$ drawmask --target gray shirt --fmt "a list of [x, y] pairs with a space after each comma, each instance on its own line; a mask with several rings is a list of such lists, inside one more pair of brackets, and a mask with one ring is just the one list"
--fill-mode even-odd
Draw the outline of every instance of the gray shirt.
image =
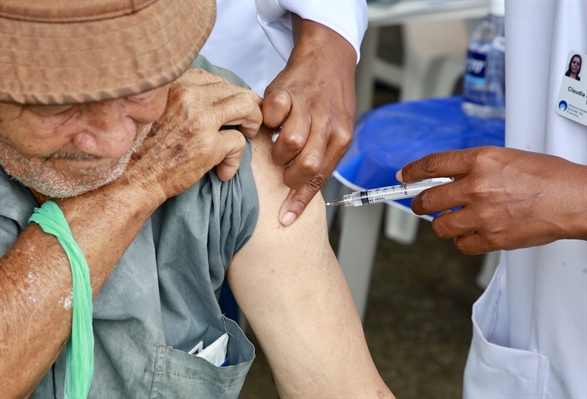
[[[187, 191], [168, 200], [154, 212], [125, 253], [94, 301], [93, 322], [95, 341], [95, 367], [89, 398], [162, 398], [199, 397], [206, 398], [237, 397], [254, 357], [254, 349], [235, 322], [224, 317], [218, 304], [219, 293], [232, 257], [249, 239], [254, 229], [258, 214], [258, 199], [251, 168], [251, 146], [248, 142], [237, 176], [227, 182], [221, 182], [212, 170]], [[37, 203], [27, 188], [12, 179], [0, 168], [0, 254], [4, 254], [12, 245], [24, 228]], [[229, 334], [228, 352], [229, 366], [217, 367], [186, 352], [203, 339], [205, 347], [225, 333]], [[65, 349], [33, 394], [33, 398], [62, 397], [65, 372]], [[193, 65], [227, 77], [227, 72], [213, 67], [204, 59], [199, 58]]]

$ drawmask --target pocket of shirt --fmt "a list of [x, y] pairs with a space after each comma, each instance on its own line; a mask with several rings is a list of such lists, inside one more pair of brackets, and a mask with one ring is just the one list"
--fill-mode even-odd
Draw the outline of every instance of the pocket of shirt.
[[472, 399], [483, 398], [544, 398], [548, 376], [549, 362], [548, 357], [536, 352], [512, 348], [496, 343], [490, 337], [496, 325], [500, 312], [504, 312], [506, 308], [505, 289], [502, 285], [502, 276], [503, 268], [500, 267], [487, 289], [475, 304], [472, 320], [473, 324], [473, 337], [464, 376], [464, 382], [463, 397]]
[[155, 370], [150, 398], [214, 398], [218, 397], [227, 398], [237, 398], [253, 361], [255, 356], [253, 346], [235, 322], [225, 318], [226, 331], [229, 337], [227, 355], [229, 359], [229, 365], [222, 367], [217, 367], [204, 359], [170, 347], [161, 345], [157, 347], [155, 365]]

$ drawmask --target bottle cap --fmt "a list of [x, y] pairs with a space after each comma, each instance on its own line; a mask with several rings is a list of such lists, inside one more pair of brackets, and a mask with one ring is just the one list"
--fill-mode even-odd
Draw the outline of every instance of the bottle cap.
[[490, 5], [490, 14], [496, 16], [504, 16], [505, 14], [505, 0], [491, 0]]

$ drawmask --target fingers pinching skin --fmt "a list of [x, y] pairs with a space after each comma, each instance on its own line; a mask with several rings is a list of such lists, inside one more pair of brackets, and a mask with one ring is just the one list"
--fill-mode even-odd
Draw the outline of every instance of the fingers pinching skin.
[[268, 88], [265, 93], [262, 110], [263, 114], [263, 121], [265, 125], [271, 128], [275, 128], [283, 123], [286, 119], [292, 107], [292, 99], [289, 93], [285, 90], [281, 88], [270, 89]]
[[[170, 86], [166, 110], [162, 116], [153, 126], [143, 145], [136, 154], [133, 164], [129, 167], [128, 173], [136, 175], [138, 180], [147, 180], [155, 193], [160, 192], [166, 198], [179, 194], [195, 184], [203, 175], [216, 166], [219, 179], [228, 180], [235, 174], [241, 159], [246, 140], [243, 134], [252, 137], [257, 133], [262, 122], [261, 103], [260, 97], [250, 90], [235, 86], [224, 79], [200, 70], [192, 69]], [[238, 129], [220, 130], [224, 126], [238, 126]]]
[[[282, 215], [287, 214], [291, 216], [287, 219], [292, 221], [300, 215], [316, 193], [320, 190], [350, 145], [354, 119], [354, 111], [346, 112], [338, 103], [322, 98], [323, 93], [313, 93], [309, 98], [306, 91], [299, 92], [295, 94], [290, 93], [290, 97], [293, 102], [285, 120], [282, 124], [281, 132], [272, 150], [272, 158], [278, 165], [285, 166], [284, 181], [287, 186], [292, 188], [292, 192], [284, 204]], [[263, 105], [263, 112], [266, 113], [268, 103], [266, 98]]]
[[320, 173], [322, 173], [324, 158], [327, 153], [329, 144], [328, 137], [324, 132], [326, 128], [325, 124], [316, 122], [307, 127], [307, 136], [305, 139], [305, 143], [291, 164], [286, 168], [284, 175], [284, 181], [287, 186], [291, 188], [298, 188], [307, 183]]
[[282, 123], [282, 127], [279, 136], [275, 142], [272, 151], [272, 158], [277, 165], [284, 166], [290, 165], [305, 147], [307, 146], [312, 124], [312, 116], [306, 112], [302, 112], [298, 109], [292, 109], [288, 116], [286, 121]]
[[292, 18], [295, 45], [286, 66], [266, 89], [263, 107], [264, 123], [269, 127], [283, 126], [280, 135], [272, 150], [272, 157], [275, 163], [281, 166], [287, 166], [284, 178], [285, 184], [293, 189], [283, 205], [281, 215], [289, 215], [288, 222], [293, 222], [303, 211], [312, 198], [320, 189], [348, 147], [352, 138], [356, 107], [354, 80], [356, 68], [357, 55], [352, 45], [336, 32], [314, 21], [305, 20], [294, 14]]

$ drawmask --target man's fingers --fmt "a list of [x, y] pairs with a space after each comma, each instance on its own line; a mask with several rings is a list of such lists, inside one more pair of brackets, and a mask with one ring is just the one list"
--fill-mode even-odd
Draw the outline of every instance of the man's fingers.
[[[251, 90], [233, 85], [225, 79], [197, 68], [190, 68], [170, 88], [170, 99], [176, 99], [168, 103], [185, 105], [191, 109], [205, 109], [212, 106], [213, 111], [207, 111], [207, 116], [214, 115], [218, 118], [213, 120], [219, 125], [240, 125], [239, 131], [247, 137], [254, 137], [258, 131], [263, 119], [261, 109], [263, 99]], [[201, 121], [206, 121], [205, 116]], [[202, 113], [198, 116], [202, 119]]]
[[241, 133], [250, 138], [255, 136], [259, 130], [262, 123], [262, 114], [260, 108], [262, 100], [253, 92], [245, 92], [232, 95], [223, 99], [216, 104], [221, 125], [238, 125]]
[[220, 163], [216, 166], [216, 173], [220, 180], [227, 181], [231, 179], [236, 173], [239, 167], [243, 150], [246, 144], [246, 141], [242, 134], [237, 130], [230, 129], [228, 130], [222, 130], [219, 134], [219, 139], [222, 143], [218, 147], [221, 151], [219, 155], [221, 159]]
[[292, 189], [280, 209], [279, 218], [280, 222], [286, 227], [292, 224], [303, 212], [307, 206], [318, 192], [325, 185], [326, 179], [321, 175], [317, 175], [306, 184], [298, 189]]
[[[162, 192], [169, 198], [188, 189], [206, 173], [217, 166], [216, 173], [221, 180], [229, 180], [237, 171], [246, 142], [244, 135], [251, 137], [256, 135], [262, 123], [261, 105], [263, 100], [250, 90], [234, 86], [224, 79], [199, 70], [190, 70], [178, 81], [172, 84], [168, 93], [167, 106], [163, 115], [153, 126], [141, 150], [137, 153], [135, 165], [155, 165], [147, 168], [153, 176], [149, 178], [161, 187]], [[159, 150], [146, 151], [150, 148], [158, 148]]]

